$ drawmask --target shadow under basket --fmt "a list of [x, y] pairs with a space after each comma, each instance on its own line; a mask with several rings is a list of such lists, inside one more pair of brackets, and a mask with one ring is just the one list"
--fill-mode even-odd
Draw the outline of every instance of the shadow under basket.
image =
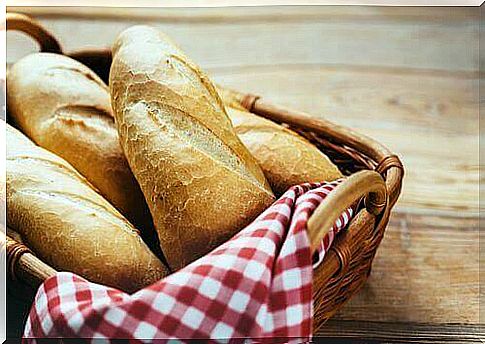
[[[270, 104], [265, 100], [257, 96], [223, 89], [226, 96], [252, 113], [264, 117], [291, 129], [303, 136], [331, 159], [348, 178], [329, 197], [326, 202], [318, 207], [308, 223], [309, 236], [313, 246], [320, 241], [325, 233], [324, 228], [330, 228], [332, 224], [346, 208], [364, 199], [348, 229], [339, 234], [325, 258], [323, 263], [314, 271], [313, 283], [314, 313], [314, 332], [318, 331], [330, 317], [342, 307], [364, 284], [371, 271], [371, 265], [388, 223], [391, 210], [400, 195], [404, 170], [399, 158], [382, 145], [374, 140], [349, 129], [322, 119], [317, 119], [305, 113]], [[37, 288], [45, 279], [57, 271], [43, 262], [25, 246], [11, 237], [7, 237], [7, 263], [9, 278], [9, 285]], [[24, 15], [7, 13], [7, 30], [20, 30], [29, 35], [39, 43], [41, 51], [64, 54], [57, 40], [37, 22]], [[109, 49], [100, 49], [65, 53], [88, 66], [107, 82], [111, 60], [111, 53]]]

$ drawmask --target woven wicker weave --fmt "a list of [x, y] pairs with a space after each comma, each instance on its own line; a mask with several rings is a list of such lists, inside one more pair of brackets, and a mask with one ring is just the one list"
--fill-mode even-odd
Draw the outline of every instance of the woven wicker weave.
[[[325, 232], [345, 208], [362, 199], [365, 201], [352, 221], [348, 230], [339, 235], [324, 260], [314, 273], [314, 332], [318, 329], [363, 286], [370, 272], [372, 262], [389, 220], [390, 212], [400, 194], [403, 175], [403, 167], [398, 157], [376, 141], [355, 132], [349, 129], [321, 119], [316, 119], [307, 114], [271, 104], [257, 96], [231, 91], [227, 91], [232, 98], [250, 111], [288, 127], [304, 136], [333, 161], [343, 173], [349, 176], [313, 214], [308, 224], [308, 230], [313, 248], [321, 240]], [[7, 236], [7, 254], [9, 277], [17, 282], [36, 288], [45, 279], [55, 273], [53, 269], [38, 259], [27, 247]], [[40, 25], [27, 16], [7, 12], [7, 29], [24, 31], [39, 43], [41, 51], [62, 53], [61, 47], [55, 38]], [[67, 54], [85, 64], [107, 81], [111, 62], [111, 54], [108, 49], [75, 52]]]

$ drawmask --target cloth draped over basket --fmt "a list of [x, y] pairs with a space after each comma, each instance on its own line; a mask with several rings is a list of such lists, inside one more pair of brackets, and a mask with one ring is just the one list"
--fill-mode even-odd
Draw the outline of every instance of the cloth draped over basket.
[[38, 290], [25, 327], [24, 342], [36, 342], [36, 338], [54, 337], [71, 338], [121, 338], [139, 341], [151, 341], [155, 339], [242, 339], [269, 340], [273, 342], [295, 342], [310, 341], [312, 332], [312, 268], [322, 262], [324, 256], [330, 247], [336, 234], [347, 226], [354, 213], [354, 208], [348, 208], [333, 225], [313, 257], [307, 232], [307, 222], [313, 212], [338, 185], [342, 180], [329, 183], [309, 183], [290, 188], [287, 192], [252, 223], [227, 242], [207, 255], [175, 273], [144, 289], [130, 295], [115, 289], [92, 283], [77, 275], [66, 272], [58, 273], [44, 282]]

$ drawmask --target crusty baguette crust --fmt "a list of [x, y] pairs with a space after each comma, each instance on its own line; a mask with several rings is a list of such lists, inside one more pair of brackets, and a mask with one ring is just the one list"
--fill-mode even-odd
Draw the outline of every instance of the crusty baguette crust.
[[282, 194], [291, 186], [307, 182], [313, 182], [332, 181], [343, 176], [336, 166], [321, 152], [303, 137], [271, 121], [248, 112], [230, 106], [226, 106], [227, 113], [233, 124], [236, 133], [258, 162], [273, 190], [277, 194]]
[[241, 97], [238, 93], [228, 88], [222, 87], [220, 85], [216, 86], [218, 93], [220, 96], [227, 110], [228, 107], [247, 112], [249, 111], [244, 107], [243, 106], [240, 101]]
[[7, 78], [8, 90], [7, 97], [9, 113], [22, 131], [40, 146], [64, 158], [94, 185], [105, 198], [109, 201], [130, 221], [143, 230], [150, 231], [153, 227], [150, 214], [142, 193], [131, 171], [121, 148], [110, 104], [109, 89], [98, 76], [85, 66], [66, 56], [48, 53], [37, 53], [25, 57], [12, 66]]
[[58, 270], [75, 272], [94, 282], [105, 284], [129, 292], [135, 291], [154, 282], [167, 275], [168, 271], [143, 242], [137, 231], [115, 208], [96, 192], [85, 179], [69, 164], [61, 158], [37, 146], [16, 129], [7, 124], [7, 225], [18, 232], [30, 248], [43, 260]]
[[235, 134], [222, 102], [210, 80], [165, 36], [155, 29], [144, 26], [137, 26], [124, 31], [115, 42], [110, 77], [111, 100], [122, 145], [131, 167], [148, 202], [159, 236], [162, 250], [172, 268], [179, 269], [223, 242], [250, 222], [273, 202], [274, 197], [259, 166]]

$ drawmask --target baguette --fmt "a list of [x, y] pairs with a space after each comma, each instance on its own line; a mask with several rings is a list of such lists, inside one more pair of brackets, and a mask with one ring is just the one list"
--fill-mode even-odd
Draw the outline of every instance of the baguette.
[[303, 137], [271, 121], [240, 109], [227, 106], [226, 109], [238, 136], [258, 162], [274, 192], [278, 195], [282, 194], [292, 186], [307, 182], [316, 182], [331, 181], [343, 177], [336, 166], [321, 152]]
[[150, 208], [160, 240], [162, 250], [171, 268], [179, 269], [224, 242], [250, 222], [274, 201], [274, 196], [259, 166], [235, 134], [220, 98], [210, 80], [164, 35], [155, 29], [144, 26], [135, 26], [124, 31], [116, 40], [113, 50], [113, 61], [110, 72], [110, 85], [111, 99], [121, 142], [131, 168], [141, 187]]
[[114, 287], [127, 292], [133, 292], [164, 277], [169, 272], [143, 242], [137, 231], [115, 208], [96, 192], [85, 179], [69, 164], [61, 158], [36, 145], [16, 129], [7, 124], [7, 161], [6, 165], [7, 193], [7, 216], [8, 226], [19, 233], [25, 243], [45, 262], [60, 271], [72, 271], [92, 281]]
[[88, 180], [109, 201], [131, 222], [144, 231], [153, 231], [153, 225], [149, 211], [140, 189], [131, 171], [121, 148], [111, 109], [108, 88], [99, 77], [84, 65], [66, 56], [48, 53], [37, 53], [25, 57], [12, 66], [7, 78], [8, 88], [7, 99], [10, 115], [20, 129], [38, 145], [58, 155], [67, 161]]

